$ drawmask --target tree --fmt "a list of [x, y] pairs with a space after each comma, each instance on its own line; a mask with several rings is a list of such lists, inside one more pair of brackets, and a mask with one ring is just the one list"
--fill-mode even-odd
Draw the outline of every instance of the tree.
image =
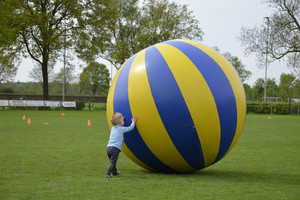
[[85, 91], [89, 91], [92, 87], [89, 77], [89, 75], [85, 73], [81, 73], [79, 79], [79, 93], [81, 94]]
[[288, 65], [294, 69], [298, 71], [299, 70], [300, 54], [300, 1], [296, 0], [264, 0], [274, 11], [272, 15], [266, 18], [264, 24], [259, 27], [250, 28], [242, 27], [239, 39], [242, 45], [245, 46], [245, 51], [248, 55], [252, 53], [256, 54], [258, 61], [259, 65], [265, 62], [265, 57], [266, 53], [269, 57], [269, 60], [266, 62], [271, 62], [275, 60], [281, 60], [285, 58], [288, 60]]
[[295, 85], [294, 97], [300, 99], [300, 79], [298, 79], [296, 80], [294, 85]]
[[267, 88], [266, 93], [267, 97], [277, 97], [278, 95], [279, 88], [277, 84], [276, 85], [276, 81], [275, 78], [269, 78], [271, 79], [267, 79]]
[[[254, 99], [259, 100], [264, 96], [264, 86], [265, 82], [264, 79], [260, 78], [258, 78], [254, 84], [253, 91], [254, 89]], [[275, 80], [273, 77], [272, 79], [268, 78], [267, 81], [267, 87], [266, 96], [269, 97], [274, 97], [278, 96], [278, 85], [277, 85]]]
[[[74, 66], [70, 65], [65, 68], [65, 92], [66, 94], [69, 89], [71, 84], [76, 82], [76, 78], [73, 73], [74, 71]], [[56, 87], [54, 88], [63, 88], [64, 76], [64, 70], [62, 67], [59, 72], [56, 75], [52, 84]], [[57, 93], [61, 94], [62, 93], [62, 89], [61, 89], [56, 92]]]
[[249, 71], [245, 69], [245, 65], [243, 65], [240, 59], [236, 56], [232, 56], [229, 52], [225, 52], [223, 55], [234, 67], [237, 71], [242, 82], [244, 83], [244, 81], [248, 79], [251, 75], [252, 73]]
[[296, 77], [294, 75], [290, 74], [288, 74], [282, 73], [280, 77], [279, 92], [281, 97], [283, 97], [286, 101], [288, 98], [292, 98], [294, 94], [294, 90], [296, 82]]
[[41, 91], [40, 84], [35, 82], [11, 82], [10, 84], [9, 82], [9, 87], [11, 87], [14, 91], [15, 93], [30, 94], [42, 94]]
[[255, 99], [260, 100], [262, 98], [264, 90], [264, 79], [260, 78], [259, 79], [258, 78], [254, 84], [254, 97]]
[[108, 30], [115, 26], [115, 19], [118, 15], [118, 9], [114, 6], [115, 2], [122, 1], [120, 0], [89, 0], [89, 2], [86, 6], [87, 13], [85, 17], [85, 22], [84, 20], [85, 25], [84, 29], [78, 34], [78, 38], [76, 39], [76, 43], [75, 50], [79, 58], [84, 61], [88, 63], [94, 62], [97, 58], [101, 57], [99, 55], [103, 54], [108, 45], [107, 41], [112, 40], [112, 33]]
[[[203, 33], [200, 28], [198, 20], [195, 19], [192, 12], [188, 10], [186, 5], [179, 5], [173, 2], [171, 3], [167, 0], [145, 0], [141, 5], [138, 0], [114, 0], [108, 6], [114, 17], [110, 17], [104, 29], [103, 24], [95, 23], [91, 27], [92, 34], [83, 36], [80, 47], [82, 58], [88, 61], [96, 60], [99, 57], [107, 60], [118, 69], [128, 58], [143, 49], [151, 45], [167, 40], [180, 38], [202, 40]], [[110, 39], [103, 43], [103, 34], [94, 34], [104, 30]], [[98, 13], [97, 5], [94, 6], [96, 7], [92, 10], [91, 19], [96, 18]]]
[[243, 85], [245, 92], [247, 101], [255, 100], [253, 98], [253, 90], [249, 84], [244, 83]]
[[147, 0], [142, 8], [141, 25], [141, 34], [139, 38], [139, 50], [143, 49], [149, 46], [166, 40], [182, 38], [191, 39], [202, 40], [203, 33], [199, 26], [199, 21], [194, 17], [193, 12], [188, 10], [186, 5], [180, 5], [173, 2], [170, 3], [168, 0]]
[[138, 39], [141, 32], [141, 22], [140, 24], [141, 16], [141, 12], [138, 6], [138, 0], [131, 0], [127, 1], [119, 0], [115, 0], [113, 6], [117, 17], [111, 18], [110, 22], [111, 26], [109, 26], [107, 30], [111, 38], [111, 40], [105, 43], [105, 51], [99, 56], [102, 58], [109, 61], [117, 69], [121, 68], [120, 67], [125, 61], [127, 59], [135, 53], [139, 51], [138, 44], [139, 43]]
[[48, 72], [49, 62], [55, 63], [56, 59], [60, 57], [62, 49], [72, 46], [79, 30], [83, 28], [82, 21], [85, 6], [83, 5], [86, 1], [67, 0], [63, 1], [57, 0], [42, 0], [38, 1], [34, 0], [8, 0], [0, 2], [0, 19], [1, 23], [0, 28], [0, 52], [6, 51], [15, 53], [18, 56], [30, 57], [41, 66], [43, 81], [43, 99], [49, 99], [48, 92]]
[[109, 72], [105, 65], [104, 64], [100, 64], [97, 62], [93, 62], [88, 65], [88, 66], [84, 68], [82, 73], [80, 75], [80, 85], [82, 86], [87, 84], [87, 77], [88, 79], [90, 88], [88, 89], [92, 90], [93, 94], [94, 95], [95, 95], [97, 90], [101, 89], [105, 91], [109, 88], [110, 77]]
[[[35, 65], [33, 69], [29, 73], [29, 77], [31, 78], [42, 85], [43, 85], [43, 77], [42, 73], [43, 74], [41, 66], [40, 67], [37, 63], [37, 65]], [[48, 67], [48, 73], [47, 71], [48, 77], [48, 82], [53, 82], [55, 78], [55, 73], [53, 69], [53, 67]]]
[[0, 53], [0, 83], [4, 83], [3, 82], [12, 80], [15, 76], [17, 72], [17, 68], [14, 64], [12, 60], [13, 56], [14, 55], [3, 54], [5, 53]]

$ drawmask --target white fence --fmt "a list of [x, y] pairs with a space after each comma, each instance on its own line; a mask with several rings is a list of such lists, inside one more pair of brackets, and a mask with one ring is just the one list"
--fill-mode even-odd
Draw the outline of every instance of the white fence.
[[37, 107], [76, 107], [76, 102], [70, 101], [46, 101], [41, 100], [37, 101], [31, 100], [0, 100], [0, 106], [4, 106], [4, 107], [8, 106], [12, 106]]

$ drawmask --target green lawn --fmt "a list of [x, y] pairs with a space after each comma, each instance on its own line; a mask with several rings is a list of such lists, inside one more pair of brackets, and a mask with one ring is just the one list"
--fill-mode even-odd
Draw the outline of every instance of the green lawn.
[[[151, 199], [155, 200], [176, 199], [243, 199], [271, 199], [300, 199], [300, 116], [289, 116], [271, 115], [272, 119], [267, 119], [267, 115], [247, 115], [245, 127], [239, 140], [230, 153], [223, 159], [212, 166], [193, 174], [158, 174], [147, 171], [131, 162], [122, 152], [118, 162], [118, 168], [122, 175], [109, 179], [104, 178], [108, 163], [106, 153], [106, 146], [109, 135], [105, 111], [10, 111], [0, 111], [0, 199], [10, 200], [29, 199], [81, 199], [119, 199]], [[31, 117], [31, 125], [27, 124], [27, 117]], [[87, 123], [90, 118], [92, 126], [88, 127]], [[22, 120], [23, 115], [27, 116], [26, 120]], [[64, 112], [65, 116], [60, 116]]]

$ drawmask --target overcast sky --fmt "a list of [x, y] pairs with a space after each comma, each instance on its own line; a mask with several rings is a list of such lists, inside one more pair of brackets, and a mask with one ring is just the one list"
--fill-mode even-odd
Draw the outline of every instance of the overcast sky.
[[[200, 42], [208, 46], [214, 47], [218, 47], [222, 53], [229, 52], [234, 56], [238, 56], [248, 71], [252, 71], [252, 76], [245, 82], [252, 86], [258, 78], [264, 78], [266, 70], [257, 68], [256, 63], [255, 56], [253, 55], [246, 57], [244, 53], [244, 49], [240, 44], [237, 39], [240, 34], [241, 28], [242, 26], [249, 27], [259, 26], [263, 23], [264, 17], [268, 16], [273, 12], [270, 8], [260, 0], [172, 0], [179, 4], [184, 4], [188, 5], [188, 9], [192, 11], [195, 16], [195, 18], [199, 20], [201, 28], [205, 34], [203, 40]], [[275, 78], [278, 84], [281, 73], [290, 73], [291, 71], [286, 67], [286, 63], [282, 62], [276, 62], [270, 64], [268, 68], [268, 78]], [[15, 81], [33, 81], [28, 76], [30, 71], [32, 70], [33, 64], [30, 60], [25, 60], [19, 68]], [[58, 72], [61, 67], [62, 69], [62, 63], [58, 63], [55, 67], [55, 72]], [[76, 74], [78, 74], [83, 70], [79, 69], [78, 63], [74, 63], [77, 65], [76, 70]], [[105, 63], [110, 70], [111, 68], [109, 64]], [[115, 74], [115, 70], [113, 70], [113, 75]]]

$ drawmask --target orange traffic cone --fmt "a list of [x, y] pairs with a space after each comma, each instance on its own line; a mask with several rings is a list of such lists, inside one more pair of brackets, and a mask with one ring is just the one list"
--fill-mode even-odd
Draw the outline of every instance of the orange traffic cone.
[[89, 119], [88, 122], [87, 126], [91, 126], [91, 123]]
[[65, 113], [63, 113], [61, 114], [62, 118], [62, 121], [65, 121], [64, 117], [65, 115]]
[[29, 117], [28, 120], [27, 124], [31, 124], [31, 119]]
[[25, 116], [24, 114], [22, 119], [25, 120], [26, 119]]

